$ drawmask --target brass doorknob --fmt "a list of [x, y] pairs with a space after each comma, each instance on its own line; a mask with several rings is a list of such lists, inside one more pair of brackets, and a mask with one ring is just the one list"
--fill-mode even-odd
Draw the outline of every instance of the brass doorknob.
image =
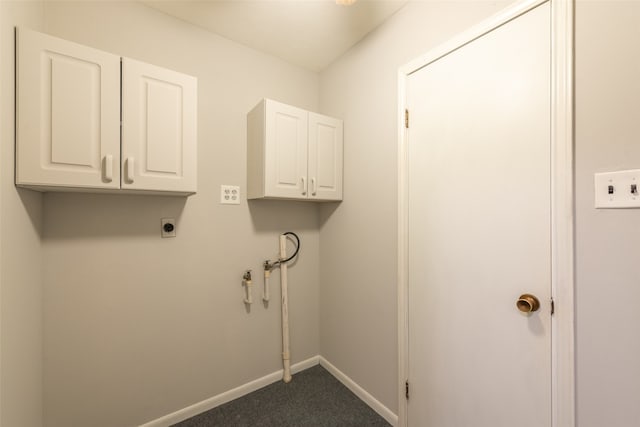
[[534, 295], [528, 294], [522, 294], [519, 298], [516, 303], [517, 308], [522, 312], [527, 313], [534, 312], [538, 310], [540, 306], [540, 302]]

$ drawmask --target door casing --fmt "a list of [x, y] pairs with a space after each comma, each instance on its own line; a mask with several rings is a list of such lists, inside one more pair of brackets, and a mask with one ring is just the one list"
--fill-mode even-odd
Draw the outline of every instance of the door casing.
[[574, 313], [574, 240], [573, 143], [574, 139], [573, 122], [574, 101], [573, 82], [573, 27], [574, 5], [572, 0], [522, 0], [464, 32], [442, 45], [402, 66], [398, 72], [398, 309], [398, 336], [399, 346], [398, 389], [399, 403], [398, 426], [407, 427], [407, 400], [405, 396], [405, 383], [408, 379], [408, 335], [409, 331], [408, 316], [408, 163], [407, 130], [405, 126], [406, 98], [406, 84], [409, 75], [512, 20], [547, 2], [551, 5], [551, 220], [551, 293], [555, 307], [551, 329], [552, 339], [552, 427], [575, 427], [575, 365], [574, 344], [575, 340]]

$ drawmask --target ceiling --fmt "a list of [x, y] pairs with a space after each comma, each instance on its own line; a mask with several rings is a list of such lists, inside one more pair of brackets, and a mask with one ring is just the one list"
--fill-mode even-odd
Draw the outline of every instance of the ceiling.
[[360, 0], [349, 6], [338, 5], [334, 0], [213, 0], [205, 1], [183, 0], [142, 0], [146, 5], [252, 48], [268, 53], [313, 71], [319, 71], [323, 69], [406, 4], [407, 0]]

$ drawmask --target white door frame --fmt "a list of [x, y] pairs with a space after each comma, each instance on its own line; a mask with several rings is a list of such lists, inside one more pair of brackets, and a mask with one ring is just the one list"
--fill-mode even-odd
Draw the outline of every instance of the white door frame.
[[551, 337], [552, 341], [552, 427], [575, 427], [574, 294], [574, 233], [573, 144], [574, 137], [573, 122], [574, 95], [573, 90], [573, 32], [574, 0], [522, 0], [400, 68], [398, 75], [398, 279], [399, 401], [398, 426], [407, 427], [407, 401], [405, 397], [405, 383], [408, 378], [408, 203], [408, 136], [405, 126], [406, 86], [409, 75], [548, 1], [551, 7], [551, 206], [551, 293], [555, 306], [555, 313], [552, 317]]

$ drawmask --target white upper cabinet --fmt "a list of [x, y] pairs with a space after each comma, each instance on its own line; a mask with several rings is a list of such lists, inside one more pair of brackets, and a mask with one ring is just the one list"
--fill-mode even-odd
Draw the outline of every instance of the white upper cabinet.
[[116, 189], [120, 187], [120, 57], [94, 49], [21, 28], [16, 31], [17, 43], [17, 113], [16, 182], [26, 186], [53, 186]]
[[195, 193], [197, 185], [197, 80], [193, 77], [108, 53], [36, 32], [20, 28], [17, 32], [17, 101], [16, 184], [41, 191], [113, 191], [186, 195]]
[[195, 193], [197, 180], [197, 119], [196, 115], [197, 97], [197, 80], [193, 77], [127, 58], [122, 58], [122, 189], [188, 192]]
[[341, 120], [309, 112], [305, 110], [271, 100], [265, 99], [256, 106], [247, 116], [248, 157], [247, 164], [247, 193], [249, 199], [265, 198], [327, 201], [342, 200], [343, 136], [343, 128]]
[[266, 147], [264, 155], [265, 171], [265, 193], [271, 196], [290, 198], [296, 198], [303, 194], [307, 186], [307, 128], [308, 118], [305, 110], [283, 104], [266, 103], [265, 118], [267, 125], [265, 129], [267, 133], [266, 138], [270, 142]]
[[309, 145], [308, 166], [309, 188], [309, 198], [323, 200], [342, 200], [343, 158], [343, 124], [342, 120], [309, 112]]

